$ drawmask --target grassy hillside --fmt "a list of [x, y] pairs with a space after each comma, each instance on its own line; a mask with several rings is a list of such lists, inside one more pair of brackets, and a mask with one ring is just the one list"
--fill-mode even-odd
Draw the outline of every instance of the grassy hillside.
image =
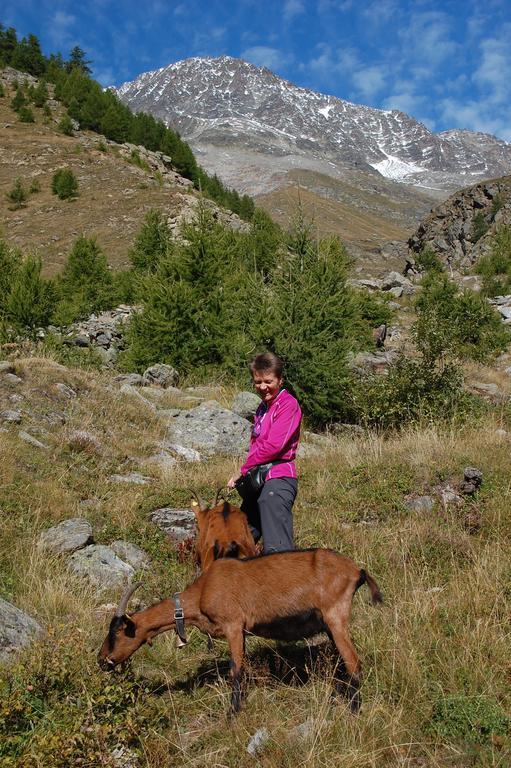
[[[113, 267], [120, 268], [128, 264], [127, 254], [147, 212], [153, 208], [164, 210], [169, 216], [177, 215], [186, 204], [190, 193], [182, 186], [165, 187], [155, 173], [131, 163], [119, 154], [119, 149], [93, 132], [76, 131], [74, 136], [65, 136], [57, 130], [57, 123], [65, 112], [59, 105], [52, 107], [52, 117], [46, 120], [41, 109], [33, 108], [36, 123], [21, 123], [9, 105], [13, 91], [5, 87], [5, 97], [0, 99], [0, 143], [2, 147], [2, 162], [0, 166], [0, 206], [3, 234], [8, 244], [42, 257], [45, 275], [53, 275], [61, 269], [78, 235], [96, 236]], [[79, 194], [75, 201], [61, 200], [51, 192], [52, 177], [56, 170], [64, 166], [72, 169], [78, 180]], [[27, 190], [35, 179], [39, 182], [40, 192], [30, 195], [26, 207], [13, 211], [6, 196], [18, 176]]]
[[[1, 491], [0, 595], [29, 612], [47, 628], [46, 637], [22, 654], [13, 668], [2, 671], [0, 718], [0, 766], [115, 766], [134, 750], [138, 766], [252, 766], [256, 762], [246, 751], [249, 738], [260, 728], [267, 728], [271, 739], [256, 764], [267, 766], [340, 766], [344, 768], [508, 766], [511, 762], [510, 691], [511, 574], [509, 452], [508, 412], [505, 407], [466, 427], [418, 428], [385, 439], [372, 434], [332, 439], [321, 445], [319, 455], [300, 459], [300, 487], [296, 507], [296, 532], [299, 546], [330, 546], [354, 558], [376, 578], [386, 598], [382, 608], [371, 607], [365, 588], [355, 598], [351, 630], [364, 667], [363, 710], [354, 717], [345, 705], [329, 703], [333, 657], [315, 647], [281, 645], [249, 638], [250, 683], [242, 714], [230, 725], [225, 718], [229, 697], [226, 645], [217, 641], [215, 653], [207, 653], [205, 639], [192, 630], [190, 644], [178, 653], [173, 636], [163, 636], [134, 656], [131, 669], [117, 677], [100, 672], [95, 659], [117, 595], [99, 595], [66, 569], [64, 560], [46, 555], [35, 545], [40, 531], [64, 519], [83, 515], [92, 522], [98, 544], [122, 537], [142, 546], [152, 557], [153, 569], [145, 576], [141, 599], [145, 605], [181, 588], [194, 577], [191, 562], [180, 563], [165, 536], [148, 521], [148, 512], [163, 505], [186, 506], [193, 487], [209, 498], [234, 470], [235, 460], [218, 458], [203, 464], [181, 464], [166, 474], [143, 467], [153, 479], [147, 487], [109, 482], [110, 474], [140, 469], [140, 461], [153, 453], [165, 430], [159, 418], [119, 391], [107, 375], [65, 368], [46, 358], [19, 358], [14, 369], [23, 382], [14, 385], [0, 375], [0, 412], [15, 405], [23, 414], [22, 426], [49, 446], [44, 451], [19, 440], [17, 425], [7, 425], [0, 431]], [[481, 491], [457, 505], [440, 504], [440, 486], [460, 481], [468, 464], [485, 473]], [[436, 500], [431, 512], [411, 512], [406, 502], [426, 493]], [[71, 437], [76, 428], [90, 431], [100, 447], [84, 446]], [[293, 728], [310, 720], [310, 734], [303, 739], [293, 736]], [[219, 387], [217, 397], [228, 406], [234, 391]], [[58, 383], [72, 387], [77, 396], [69, 399]]]

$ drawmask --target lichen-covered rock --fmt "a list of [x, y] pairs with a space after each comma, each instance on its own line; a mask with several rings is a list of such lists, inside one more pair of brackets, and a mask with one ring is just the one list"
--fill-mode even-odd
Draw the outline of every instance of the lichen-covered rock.
[[130, 565], [136, 570], [144, 569], [148, 569], [151, 563], [149, 555], [142, 549], [133, 543], [123, 540], [115, 540], [110, 545], [110, 547], [119, 558]]
[[38, 622], [23, 611], [12, 604], [0, 598], [0, 662], [8, 662], [16, 652], [21, 650], [28, 645], [44, 631]]
[[225, 409], [216, 401], [207, 401], [197, 407], [188, 411], [184, 411], [174, 418], [169, 425], [166, 440], [171, 443], [177, 443], [187, 447], [195, 448], [207, 454], [240, 454], [247, 450], [248, 446], [251, 427], [250, 422], [232, 411]]
[[261, 400], [255, 393], [247, 391], [238, 392], [234, 398], [231, 406], [231, 410], [246, 419], [251, 420], [255, 414], [256, 411], [261, 402]]
[[166, 388], [170, 386], [176, 386], [179, 382], [179, 374], [172, 366], [164, 364], [155, 364], [144, 371], [143, 378], [148, 385], [155, 384], [163, 388]]
[[38, 541], [38, 546], [56, 554], [71, 553], [93, 543], [93, 532], [91, 524], [85, 519], [81, 518], [73, 518], [65, 520], [59, 524], [44, 531], [40, 534]]
[[168, 535], [176, 541], [182, 541], [195, 536], [196, 530], [196, 521], [195, 514], [189, 509], [179, 509], [164, 507], [152, 511], [149, 515], [150, 520]]
[[68, 561], [68, 566], [73, 573], [84, 576], [95, 586], [102, 590], [117, 587], [130, 580], [134, 574], [134, 568], [117, 556], [111, 548], [103, 545], [91, 545], [72, 554]]

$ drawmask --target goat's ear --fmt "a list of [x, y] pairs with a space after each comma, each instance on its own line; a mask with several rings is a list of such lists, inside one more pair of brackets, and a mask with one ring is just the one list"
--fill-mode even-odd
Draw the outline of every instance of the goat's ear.
[[209, 510], [206, 508], [202, 508], [196, 500], [192, 500], [190, 506], [196, 517], [198, 520]]
[[135, 637], [136, 631], [136, 626], [134, 621], [129, 616], [125, 615], [124, 617], [125, 625], [125, 632], [126, 636], [131, 638]]

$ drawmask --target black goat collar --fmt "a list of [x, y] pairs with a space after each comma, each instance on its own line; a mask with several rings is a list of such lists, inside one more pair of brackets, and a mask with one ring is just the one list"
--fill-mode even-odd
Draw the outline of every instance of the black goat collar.
[[175, 603], [174, 616], [176, 627], [176, 631], [182, 643], [187, 643], [187, 638], [185, 630], [184, 617], [184, 612], [181, 603], [180, 597], [180, 593], [176, 593], [172, 596]]

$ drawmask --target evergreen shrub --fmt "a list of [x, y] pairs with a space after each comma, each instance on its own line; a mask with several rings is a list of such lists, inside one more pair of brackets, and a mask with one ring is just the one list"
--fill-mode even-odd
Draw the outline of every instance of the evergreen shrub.
[[109, 269], [106, 257], [94, 238], [88, 238], [81, 236], [76, 241], [69, 255], [63, 270], [56, 281], [56, 286], [58, 301], [52, 321], [57, 325], [66, 325], [81, 317], [87, 316], [91, 313], [111, 308], [115, 302], [115, 297], [112, 274]]
[[20, 122], [25, 123], [35, 123], [35, 118], [33, 112], [30, 108], [26, 106], [22, 106], [18, 111], [18, 115]]
[[17, 268], [7, 296], [5, 302], [5, 317], [10, 324], [23, 331], [29, 331], [48, 324], [55, 305], [56, 300], [54, 287], [51, 282], [41, 277], [41, 259], [29, 256]]
[[61, 199], [72, 199], [76, 197], [78, 193], [78, 183], [73, 171], [69, 168], [60, 168], [54, 175], [52, 181], [52, 192], [57, 195]]
[[73, 123], [70, 117], [66, 113], [61, 119], [58, 124], [58, 130], [65, 135], [69, 136], [73, 136], [74, 130]]
[[490, 296], [505, 295], [511, 291], [511, 227], [507, 226], [498, 229], [491, 239], [489, 253], [481, 258], [476, 266], [476, 273], [483, 277], [483, 295]]
[[16, 210], [22, 207], [25, 207], [25, 204], [28, 197], [26, 190], [20, 178], [18, 176], [13, 187], [6, 195], [7, 199], [12, 203], [11, 210]]

